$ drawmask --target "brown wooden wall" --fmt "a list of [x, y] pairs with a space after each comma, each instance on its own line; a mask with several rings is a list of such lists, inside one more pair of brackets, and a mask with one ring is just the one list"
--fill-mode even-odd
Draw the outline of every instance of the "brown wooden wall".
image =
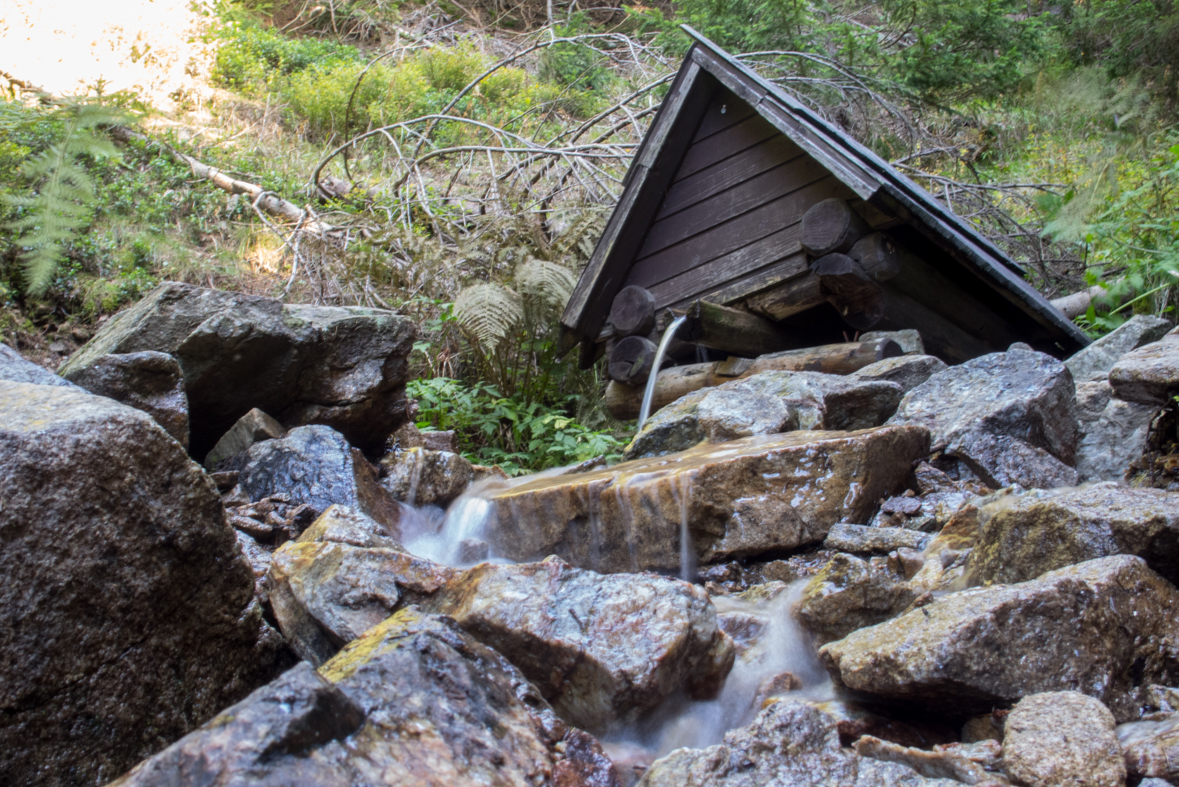
[[728, 304], [806, 271], [808, 262], [799, 244], [800, 220], [809, 206], [829, 197], [855, 198], [851, 191], [732, 93], [722, 87], [711, 101], [628, 273], [626, 284], [644, 286], [655, 295], [657, 308], [678, 305], [699, 297]]

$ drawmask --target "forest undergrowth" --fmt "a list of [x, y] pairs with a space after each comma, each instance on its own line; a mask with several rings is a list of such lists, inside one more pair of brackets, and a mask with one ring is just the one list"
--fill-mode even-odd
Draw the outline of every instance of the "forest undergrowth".
[[[412, 359], [422, 426], [458, 430], [465, 454], [517, 473], [617, 452], [630, 426], [610, 420], [601, 405], [602, 372], [556, 356], [557, 317], [618, 195], [628, 162], [690, 43], [678, 24], [688, 22], [903, 169], [1025, 265], [1030, 282], [1051, 297], [1102, 284], [1105, 292], [1078, 321], [1096, 336], [1136, 313], [1171, 314], [1179, 294], [1179, 135], [1176, 131], [1179, 9], [1173, 1], [1098, 0], [1063, 8], [1001, 0], [891, 0], [868, 4], [782, 0], [689, 0], [655, 6], [588, 7], [564, 2], [337, 0], [240, 2], [197, 5], [200, 52], [185, 68], [191, 79], [161, 99], [96, 80], [83, 97], [44, 93], [12, 63], [0, 63], [0, 239], [0, 338], [52, 366], [92, 333], [95, 325], [166, 278], [323, 304], [356, 304], [400, 310], [422, 326]], [[151, 65], [150, 41], [141, 41], [130, 58]], [[212, 176], [250, 187], [229, 195]]]

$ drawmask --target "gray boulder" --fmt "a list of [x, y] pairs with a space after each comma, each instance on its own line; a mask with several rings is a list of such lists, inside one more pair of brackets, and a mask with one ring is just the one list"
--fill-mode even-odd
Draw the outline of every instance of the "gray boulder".
[[73, 387], [70, 382], [34, 363], [25, 359], [15, 350], [4, 344], [0, 343], [0, 381], [4, 381], [42, 385]]
[[1077, 483], [1073, 465], [1077, 442], [1076, 406], [1073, 379], [1064, 364], [1043, 353], [1016, 349], [977, 358], [936, 374], [906, 394], [890, 424], [919, 424], [931, 429], [933, 449], [958, 458], [985, 483], [995, 488], [1016, 484], [1026, 487], [1047, 487]]
[[278, 439], [284, 437], [287, 431], [279, 422], [259, 409], [254, 408], [240, 418], [230, 430], [223, 435], [205, 457], [204, 464], [209, 471], [215, 471], [221, 463], [237, 464], [229, 461], [241, 455], [253, 445], [271, 439]]
[[1126, 401], [1149, 405], [1160, 406], [1179, 393], [1179, 328], [1171, 331], [1158, 341], [1144, 345], [1122, 356], [1110, 371], [1109, 380], [1113, 387], [1115, 396]]
[[1111, 555], [1127, 554], [1140, 556], [1154, 570], [1173, 583], [1179, 582], [1179, 493], [1147, 488], [1128, 488], [1106, 483], [1089, 487], [1042, 494], [1027, 494], [1006, 505], [982, 524], [979, 542], [969, 559], [969, 571], [975, 581], [982, 583], [1011, 583], [1031, 580], [1049, 571]]
[[653, 763], [639, 783], [639, 787], [683, 787], [688, 784], [703, 787], [763, 787], [770, 785], [801, 787], [836, 785], [856, 787], [957, 787], [962, 783], [952, 779], [925, 778], [904, 764], [864, 757], [842, 748], [835, 718], [805, 702], [780, 700], [768, 705], [749, 725], [726, 733], [723, 744], [703, 749], [678, 749]]
[[890, 570], [881, 558], [868, 561], [845, 554], [837, 554], [805, 587], [796, 610], [799, 621], [824, 642], [840, 639], [856, 629], [874, 625], [900, 614], [918, 596], [909, 584]]
[[226, 785], [321, 785], [331, 787], [358, 785], [445, 787], [542, 784], [620, 786], [612, 764], [594, 738], [561, 722], [525, 678], [500, 655], [475, 641], [448, 619], [407, 610], [385, 620], [317, 672], [303, 663], [113, 783], [112, 787]]
[[860, 629], [820, 649], [819, 656], [840, 685], [908, 706], [959, 715], [987, 712], [997, 705], [1040, 692], [1074, 690], [1103, 701], [1120, 721], [1138, 718], [1139, 687], [1149, 683], [1172, 684], [1179, 676], [1179, 592], [1138, 558], [1121, 554], [1050, 572], [1031, 582], [974, 589], [949, 594], [874, 627]]
[[925, 349], [924, 344], [919, 332], [914, 329], [905, 329], [897, 331], [870, 331], [859, 335], [859, 342], [877, 342], [881, 340], [890, 340], [896, 342], [901, 348], [905, 355], [925, 355]]
[[215, 486], [172, 437], [143, 412], [74, 388], [0, 382], [0, 476], [5, 480], [0, 516], [0, 631], [0, 780], [7, 784], [92, 784], [106, 781], [181, 736], [270, 679], [279, 667], [280, 642], [253, 602], [254, 577], [228, 524]]
[[1135, 315], [1117, 328], [1076, 353], [1065, 362], [1077, 384], [1095, 381], [1106, 381], [1110, 372], [1121, 357], [1143, 345], [1159, 340], [1175, 326], [1168, 320], [1150, 315]]
[[241, 416], [256, 407], [277, 417], [286, 427], [314, 423], [331, 425], [359, 447], [377, 449], [406, 416], [404, 389], [407, 357], [416, 331], [409, 320], [387, 311], [357, 307], [320, 307], [283, 304], [276, 299], [219, 291], [168, 281], [110, 321], [62, 367], [62, 375], [71, 379], [106, 355], [156, 351], [174, 355], [181, 367], [190, 409], [191, 451], [201, 459]]
[[187, 449], [189, 442], [189, 428], [188, 405], [183, 378], [179, 364], [172, 356], [162, 352], [144, 351], [132, 353], [106, 355], [97, 358], [90, 366], [72, 372], [70, 381], [94, 394], [107, 397], [147, 413]]
[[901, 386], [902, 392], [906, 393], [927, 380], [933, 375], [949, 368], [942, 360], [933, 356], [921, 355], [906, 355], [895, 358], [887, 358], [869, 365], [855, 372], [851, 376], [865, 380], [894, 382]]
[[1079, 439], [1076, 457], [1076, 469], [1080, 482], [1120, 481], [1124, 478], [1132, 463], [1139, 459], [1145, 449], [1151, 420], [1157, 411], [1155, 406], [1123, 401], [1112, 396], [1112, 388], [1107, 381], [1083, 383], [1077, 386]]
[[624, 459], [646, 458], [688, 449], [702, 441], [721, 442], [757, 435], [799, 430], [860, 430], [880, 425], [895, 411], [902, 395], [901, 387], [895, 382], [867, 380], [854, 377], [810, 372], [772, 371], [692, 392], [655, 413], [625, 449]]
[[381, 483], [394, 499], [412, 506], [430, 505], [445, 506], [461, 495], [471, 484], [474, 473], [472, 464], [459, 454], [448, 451], [437, 451], [417, 447], [387, 455], [380, 463]]
[[908, 528], [888, 527], [872, 527], [843, 523], [839, 523], [832, 526], [823, 544], [824, 548], [845, 552], [862, 553], [866, 552], [887, 553], [901, 548], [918, 549], [923, 548], [931, 538], [929, 534]]
[[352, 448], [341, 434], [326, 426], [316, 425], [294, 428], [283, 438], [253, 444], [243, 456], [238, 483], [253, 502], [282, 493], [294, 504], [308, 504], [320, 512], [335, 504], [357, 509], [396, 531], [400, 515], [397, 503], [379, 483], [378, 473], [358, 449]]
[[1039, 693], [1024, 698], [1013, 708], [1005, 721], [1003, 743], [1003, 765], [1008, 777], [1026, 787], [1058, 787], [1063, 784], [1081, 787], [1123, 787], [1126, 777], [1126, 770], [1115, 729], [1115, 718], [1099, 700], [1074, 691]]

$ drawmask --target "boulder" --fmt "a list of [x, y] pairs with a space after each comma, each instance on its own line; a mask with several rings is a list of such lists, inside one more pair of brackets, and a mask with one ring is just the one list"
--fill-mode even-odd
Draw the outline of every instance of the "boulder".
[[473, 465], [459, 454], [448, 451], [437, 451], [416, 447], [389, 455], [380, 462], [381, 484], [395, 500], [411, 505], [436, 505], [444, 507], [465, 492], [473, 480]]
[[[367, 547], [314, 538], [344, 537], [356, 542], [354, 521], [345, 527], [318, 522], [299, 538], [276, 551], [270, 569], [270, 600], [279, 625], [300, 656], [318, 665], [336, 653], [341, 647], [407, 604], [448, 615], [478, 640], [507, 656], [539, 689], [567, 722], [598, 732], [635, 719], [683, 689], [700, 696], [716, 692], [733, 662], [732, 642], [718, 627], [715, 610], [702, 589], [687, 583], [652, 575], [611, 576], [580, 570], [556, 560], [520, 565], [482, 564], [464, 572], [416, 558], [380, 537]], [[340, 520], [343, 509], [329, 510]]]
[[1075, 690], [1103, 701], [1121, 721], [1137, 717], [1137, 688], [1145, 683], [1171, 683], [1179, 676], [1179, 592], [1137, 557], [1123, 555], [1095, 560], [1051, 572], [1032, 582], [954, 592], [874, 627], [860, 629], [820, 648], [819, 656], [840, 685], [884, 699], [955, 715], [987, 712], [995, 705], [1045, 691]]
[[303, 663], [113, 783], [121, 787], [270, 784], [279, 785], [470, 787], [478, 785], [595, 785], [621, 787], [613, 767], [594, 738], [562, 723], [520, 673], [500, 655], [472, 639], [446, 618], [406, 610], [383, 622], [317, 672]]
[[457, 434], [454, 430], [440, 431], [421, 431], [412, 421], [407, 421], [395, 430], [388, 440], [387, 447], [391, 452], [396, 453], [414, 448], [422, 448], [435, 451], [448, 451], [454, 453], [459, 453]]
[[1169, 784], [1179, 779], [1179, 713], [1171, 713], [1139, 721], [1128, 722], [1118, 726], [1116, 732], [1126, 770], [1132, 776], [1165, 779]]
[[837, 785], [858, 787], [960, 787], [960, 782], [950, 779], [925, 778], [904, 764], [867, 758], [841, 748], [835, 718], [805, 702], [780, 700], [768, 705], [749, 725], [726, 733], [723, 744], [703, 749], [678, 749], [653, 763], [639, 783], [639, 787], [683, 787], [687, 785], [714, 787], [761, 787], [765, 785], [787, 785], [794, 787]]
[[1146, 447], [1150, 423], [1157, 410], [1155, 406], [1128, 402], [1112, 397], [1112, 388], [1107, 381], [1081, 383], [1077, 388], [1079, 439], [1076, 457], [1076, 468], [1080, 482], [1109, 481], [1122, 481], [1133, 462], [1141, 457]]
[[0, 618], [0, 780], [7, 784], [92, 784], [105, 781], [181, 736], [271, 678], [279, 666], [280, 642], [253, 602], [254, 577], [225, 518], [216, 487], [173, 438], [145, 413], [74, 387], [0, 382], [0, 478], [5, 479], [0, 510]]
[[887, 358], [869, 365], [855, 372], [850, 376], [866, 380], [893, 382], [901, 386], [902, 393], [906, 393], [926, 381], [933, 375], [948, 368], [947, 364], [940, 359], [933, 356], [921, 355], [904, 355], [896, 358]]
[[201, 459], [237, 419], [255, 407], [273, 415], [288, 427], [316, 423], [334, 427], [360, 448], [376, 450], [383, 446], [386, 436], [407, 418], [404, 391], [406, 360], [416, 332], [410, 321], [389, 311], [356, 307], [321, 307], [283, 304], [277, 299], [213, 290], [175, 282], [164, 282], [136, 304], [112, 318], [61, 368], [62, 375], [73, 378], [105, 355], [157, 351], [175, 356], [182, 370], [189, 407], [192, 453]]
[[574, 565], [605, 573], [681, 570], [681, 532], [687, 528], [692, 552], [701, 564], [819, 542], [837, 521], [866, 521], [876, 501], [903, 486], [913, 462], [928, 453], [927, 432], [919, 427], [892, 427], [851, 432], [803, 432], [747, 438], [661, 457], [624, 463], [605, 470], [568, 476], [542, 477], [489, 494], [490, 514], [480, 537], [489, 542], [495, 554], [519, 561], [537, 560], [554, 553]]
[[869, 735], [864, 735], [855, 741], [854, 748], [857, 754], [870, 759], [903, 764], [923, 776], [941, 779], [950, 779], [966, 784], [996, 783], [996, 776], [1001, 776], [1001, 747], [994, 741], [971, 744], [954, 743], [935, 745], [932, 750], [901, 745]]
[[208, 470], [213, 471], [223, 464], [228, 466], [236, 464], [239, 471], [241, 462], [233, 463], [229, 461], [241, 455], [255, 444], [273, 439], [279, 439], [285, 436], [287, 431], [278, 421], [255, 407], [237, 420], [232, 428], [222, 436], [205, 457], [204, 464]]
[[990, 354], [944, 370], [907, 393], [889, 424], [920, 424], [931, 430], [932, 449], [960, 459], [987, 485], [997, 488], [1014, 484], [1031, 487], [1077, 483], [1073, 467], [1077, 441], [1076, 406], [1072, 377], [1063, 363], [1043, 353], [1016, 349]]
[[900, 614], [913, 602], [917, 595], [908, 583], [888, 569], [883, 560], [878, 558], [870, 562], [845, 554], [837, 554], [805, 587], [795, 613], [803, 626], [817, 635], [822, 642], [840, 639], [856, 629], [874, 625]]
[[966, 505], [955, 513], [943, 528], [933, 536], [923, 550], [922, 564], [911, 579], [911, 584], [918, 592], [937, 593], [964, 589], [969, 583], [966, 573], [966, 566], [979, 537], [980, 524], [985, 518], [976, 505]]
[[593, 732], [603, 732], [616, 725], [631, 723], [666, 699], [686, 690], [690, 696], [708, 698], [716, 694], [734, 662], [733, 641], [718, 628], [715, 610], [703, 589], [689, 583], [651, 575], [602, 575], [569, 566], [560, 560], [550, 559], [539, 563], [508, 566], [484, 563], [469, 570], [434, 597], [427, 607], [455, 619], [465, 631], [505, 656], [531, 680], [565, 721]]
[[914, 329], [905, 329], [897, 331], [870, 331], [859, 335], [859, 341], [868, 343], [889, 340], [896, 342], [901, 348], [904, 355], [925, 355], [925, 349], [924, 344], [919, 332]]
[[1122, 356], [1144, 345], [1159, 340], [1174, 327], [1170, 321], [1153, 315], [1135, 315], [1114, 330], [1093, 342], [1070, 357], [1065, 362], [1077, 384], [1095, 381], [1107, 381], [1110, 372]]
[[1146, 488], [1128, 488], [1105, 484], [1048, 493], [1022, 495], [982, 524], [979, 543], [969, 559], [969, 571], [975, 581], [985, 583], [1014, 583], [1033, 579], [1049, 571], [1103, 557], [1120, 554], [1138, 555], [1154, 570], [1173, 583], [1179, 582], [1179, 493]]
[[1110, 371], [1109, 380], [1114, 390], [1114, 395], [1123, 400], [1157, 407], [1163, 405], [1174, 395], [1179, 394], [1179, 329], [1174, 329], [1156, 342], [1144, 345], [1122, 356]]
[[109, 398], [148, 413], [170, 434], [187, 449], [189, 442], [189, 423], [188, 404], [179, 363], [170, 355], [160, 352], [144, 351], [100, 356], [84, 368], [74, 369], [68, 379], [91, 393]]
[[18, 352], [0, 342], [0, 381], [56, 386], [73, 387], [72, 383], [36, 364], [23, 358]]
[[1058, 787], [1065, 785], [1080, 787], [1121, 787], [1125, 784], [1126, 770], [1115, 729], [1115, 719], [1106, 707], [1096, 699], [1074, 691], [1061, 691], [1036, 694], [1023, 698], [1011, 711], [1004, 724], [1003, 765], [1008, 777], [1026, 787]]
[[254, 444], [244, 453], [238, 483], [253, 502], [278, 494], [286, 495], [292, 503], [310, 505], [320, 512], [335, 504], [357, 509], [395, 530], [400, 517], [398, 504], [379, 482], [378, 473], [358, 449], [352, 448], [341, 434], [326, 426], [318, 425], [293, 428], [285, 437]]
[[796, 430], [857, 430], [881, 425], [896, 409], [903, 391], [896, 383], [814, 372], [770, 371], [692, 392], [654, 413], [624, 451], [626, 460], [656, 456], [687, 449], [703, 441], [719, 442], [763, 434], [773, 434]]
[[863, 553], [887, 553], [900, 548], [919, 549], [923, 548], [931, 538], [929, 534], [907, 528], [885, 527], [870, 527], [845, 523], [836, 523], [830, 530], [823, 544], [825, 548], [844, 552]]

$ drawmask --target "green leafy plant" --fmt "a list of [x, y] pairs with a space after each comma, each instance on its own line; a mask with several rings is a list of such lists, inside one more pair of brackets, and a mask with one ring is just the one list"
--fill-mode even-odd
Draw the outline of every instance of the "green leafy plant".
[[19, 171], [32, 193], [3, 194], [4, 201], [15, 209], [16, 217], [6, 224], [6, 228], [20, 234], [19, 242], [23, 249], [19, 256], [23, 270], [25, 293], [32, 295], [43, 295], [64, 257], [63, 248], [89, 225], [95, 208], [95, 184], [82, 159], [119, 159], [120, 153], [101, 130], [106, 126], [129, 122], [131, 115], [125, 110], [108, 105], [97, 99], [73, 99], [65, 102], [51, 113], [50, 119], [61, 122], [61, 136], [41, 152], [25, 161]]

